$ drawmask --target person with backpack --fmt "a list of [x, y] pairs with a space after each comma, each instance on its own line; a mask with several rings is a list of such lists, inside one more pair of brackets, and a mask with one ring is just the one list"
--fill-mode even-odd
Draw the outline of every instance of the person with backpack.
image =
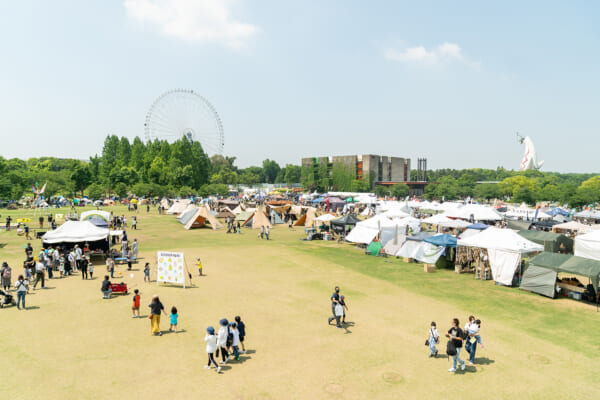
[[453, 358], [453, 367], [448, 370], [450, 372], [456, 372], [457, 362], [460, 362], [461, 366], [461, 370], [465, 370], [466, 364], [459, 356], [462, 348], [464, 335], [463, 331], [460, 327], [459, 319], [455, 318], [452, 321], [452, 327], [448, 331], [445, 336], [450, 339], [447, 346], [447, 354]]
[[430, 327], [428, 334], [428, 338], [425, 343], [429, 345], [430, 353], [429, 358], [436, 357], [437, 357], [438, 351], [436, 347], [436, 346], [439, 341], [439, 333], [437, 329], [436, 324], [434, 321], [432, 321]]

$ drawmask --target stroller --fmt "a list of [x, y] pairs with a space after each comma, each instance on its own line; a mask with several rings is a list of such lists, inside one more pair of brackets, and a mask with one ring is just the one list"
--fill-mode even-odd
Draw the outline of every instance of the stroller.
[[0, 300], [0, 308], [2, 308], [6, 305], [11, 305], [15, 306], [16, 302], [13, 296], [10, 294], [0, 289], [0, 296], [2, 297]]

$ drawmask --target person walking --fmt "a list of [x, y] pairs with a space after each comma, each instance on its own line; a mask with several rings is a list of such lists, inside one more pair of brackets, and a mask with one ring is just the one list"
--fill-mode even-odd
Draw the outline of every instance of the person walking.
[[208, 364], [204, 367], [207, 369], [211, 369], [211, 362], [215, 367], [218, 373], [222, 370], [215, 360], [214, 355], [218, 348], [217, 343], [217, 339], [214, 328], [210, 326], [206, 329], [207, 333], [205, 337], [206, 346], [206, 350], [208, 355]]
[[110, 277], [113, 278], [114, 278], [114, 274], [115, 264], [114, 260], [112, 257], [108, 257], [106, 261], [107, 271], [108, 272], [110, 273]]
[[260, 239], [264, 239], [265, 227], [263, 226], [260, 227], [259, 235]]
[[17, 293], [17, 309], [21, 309], [20, 305], [24, 309], [26, 309], [25, 302], [25, 298], [29, 288], [29, 281], [25, 279], [24, 279], [23, 275], [19, 275], [18, 279], [15, 284], [15, 286]]
[[8, 264], [7, 262], [3, 262], [2, 267], [0, 270], [1, 281], [1, 285], [3, 289], [7, 292], [10, 290], [11, 284], [12, 269], [11, 268]]
[[78, 246], [80, 245], [75, 245], [75, 254], [76, 266], [76, 270], [80, 269], [81, 268], [82, 254], [83, 254], [82, 249]]
[[160, 330], [160, 323], [161, 311], [167, 318], [168, 316], [166, 312], [165, 312], [163, 304], [160, 301], [158, 295], [153, 295], [152, 301], [149, 305], [151, 311], [150, 315], [151, 329], [151, 334], [155, 335], [162, 336], [162, 332]]
[[33, 288], [36, 289], [37, 284], [41, 281], [41, 287], [43, 288], [45, 287], [45, 283], [44, 279], [45, 277], [44, 270], [45, 268], [43, 262], [44, 261], [37, 258], [37, 261], [35, 265], [35, 269], [36, 275]]
[[132, 255], [135, 258], [133, 259], [137, 259], [139, 250], [138, 249], [138, 242], [136, 237], [133, 242], [131, 247]]
[[150, 263], [147, 262], [144, 267], [144, 282], [150, 282]]
[[270, 230], [269, 226], [266, 226], [265, 228], [265, 232], [266, 240], [269, 240]]
[[89, 256], [85, 256], [82, 260], [80, 265], [81, 267], [81, 272], [82, 280], [84, 279], [88, 279], [88, 270], [89, 260]]
[[133, 254], [133, 253], [130, 247], [127, 247], [126, 250], [126, 254], [125, 252], [124, 257], [126, 257], [128, 266], [128, 270], [130, 271], [132, 270]]
[[73, 271], [76, 270], [76, 259], [75, 255], [73, 251], [70, 251], [68, 255], [68, 261], [69, 261], [68, 265], [69, 265], [67, 273], [68, 275], [72, 275]]
[[229, 359], [229, 355], [227, 349], [227, 345], [229, 330], [229, 323], [227, 319], [224, 318], [220, 320], [220, 328], [217, 335], [217, 345], [220, 349], [222, 359], [221, 364], [225, 364]]
[[466, 366], [465, 362], [460, 358], [460, 354], [463, 344], [463, 338], [464, 334], [462, 329], [460, 328], [458, 319], [454, 318], [452, 321], [452, 327], [448, 331], [445, 336], [450, 339], [452, 345], [455, 349], [455, 354], [452, 356], [453, 360], [453, 366], [447, 371], [451, 372], [455, 372], [457, 367], [457, 362], [460, 362], [461, 366], [461, 370], [464, 370]]
[[475, 357], [478, 343], [481, 343], [480, 329], [481, 321], [477, 319], [471, 322], [468, 329], [465, 331], [466, 337], [466, 341], [465, 348], [469, 355], [469, 365], [473, 365], [475, 361]]
[[429, 357], [437, 357], [438, 351], [436, 347], [437, 344], [439, 340], [439, 331], [437, 330], [436, 323], [432, 320], [428, 334], [428, 338], [427, 340], [429, 345], [430, 353]]
[[340, 298], [339, 291], [340, 293], [340, 289], [337, 285], [334, 290], [334, 292], [331, 297], [331, 308], [333, 316], [328, 318], [328, 324], [331, 324], [331, 320], [332, 321], [336, 319], [336, 313], [335, 309], [337, 304], [339, 304]]

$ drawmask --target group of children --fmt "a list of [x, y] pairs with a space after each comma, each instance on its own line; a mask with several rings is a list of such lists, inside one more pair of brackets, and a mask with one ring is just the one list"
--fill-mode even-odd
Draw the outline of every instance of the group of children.
[[[217, 372], [221, 372], [221, 366], [215, 361], [215, 354], [218, 359], [220, 351], [222, 359], [220, 364], [224, 364], [232, 358], [230, 354], [233, 350], [233, 357], [237, 362], [240, 358], [240, 353], [246, 353], [244, 342], [246, 334], [245, 325], [240, 316], [236, 316], [234, 321], [230, 322], [224, 318], [219, 321], [220, 327], [216, 333], [214, 327], [210, 326], [206, 329], [206, 334], [205, 339], [206, 345], [206, 349], [208, 356], [208, 364], [204, 367], [210, 370], [213, 364]], [[239, 349], [240, 345], [242, 349]]]

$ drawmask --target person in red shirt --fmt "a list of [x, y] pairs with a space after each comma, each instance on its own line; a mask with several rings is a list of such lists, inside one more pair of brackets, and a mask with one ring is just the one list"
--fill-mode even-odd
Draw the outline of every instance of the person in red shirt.
[[135, 288], [134, 292], [132, 310], [132, 318], [140, 317], [140, 310], [139, 312], [140, 306], [141, 297], [139, 294], [139, 290]]

